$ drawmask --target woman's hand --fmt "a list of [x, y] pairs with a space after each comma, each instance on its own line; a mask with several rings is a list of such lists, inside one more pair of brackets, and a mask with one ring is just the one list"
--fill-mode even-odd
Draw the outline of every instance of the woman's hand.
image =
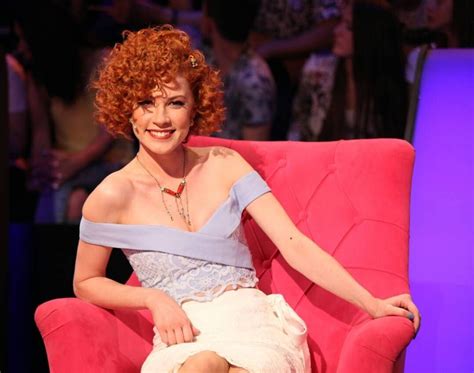
[[74, 153], [69, 153], [61, 150], [53, 149], [44, 149], [41, 154], [33, 158], [30, 163], [31, 165], [30, 180], [29, 184], [32, 190], [41, 190], [47, 187], [59, 188], [62, 184], [71, 178], [86, 166], [82, 155], [80, 152]]
[[148, 297], [145, 302], [147, 307], [152, 313], [154, 324], [160, 335], [161, 341], [168, 345], [172, 345], [187, 342], [192, 342], [195, 336], [199, 335], [199, 330], [193, 326], [183, 309], [176, 303], [174, 299], [163, 293], [157, 293], [152, 296]]
[[378, 318], [386, 316], [401, 316], [406, 317], [413, 321], [415, 330], [415, 337], [419, 329], [421, 320], [421, 316], [417, 307], [412, 300], [411, 296], [408, 294], [403, 294], [385, 299], [376, 299], [374, 308], [369, 314], [374, 318]]
[[51, 163], [52, 161], [51, 153], [49, 149], [44, 149], [38, 154], [33, 154], [31, 159], [29, 161], [29, 170], [28, 187], [32, 190], [41, 191], [51, 186], [52, 182], [54, 181], [54, 177], [52, 173]]

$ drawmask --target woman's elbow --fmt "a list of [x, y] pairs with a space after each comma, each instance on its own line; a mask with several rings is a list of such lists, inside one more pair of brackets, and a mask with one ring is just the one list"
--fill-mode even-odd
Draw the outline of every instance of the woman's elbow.
[[76, 297], [80, 299], [82, 299], [81, 294], [82, 294], [81, 289], [81, 283], [79, 281], [75, 280], [73, 280], [73, 292]]
[[78, 298], [83, 300], [87, 300], [87, 288], [86, 290], [87, 284], [84, 283], [88, 281], [87, 280], [81, 279], [76, 279], [76, 277], [73, 281], [73, 289], [74, 295]]

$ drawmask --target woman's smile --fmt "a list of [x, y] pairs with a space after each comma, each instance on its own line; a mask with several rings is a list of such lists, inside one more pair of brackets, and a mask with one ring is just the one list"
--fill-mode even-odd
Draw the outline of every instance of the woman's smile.
[[156, 129], [147, 129], [146, 132], [147, 133], [154, 139], [159, 140], [166, 140], [170, 138], [176, 130], [174, 129], [168, 129], [164, 130]]

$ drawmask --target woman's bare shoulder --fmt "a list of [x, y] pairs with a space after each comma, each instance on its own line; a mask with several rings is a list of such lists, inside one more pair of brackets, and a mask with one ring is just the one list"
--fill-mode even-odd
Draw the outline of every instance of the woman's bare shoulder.
[[212, 168], [213, 168], [222, 175], [226, 175], [231, 183], [234, 182], [244, 175], [252, 171], [253, 168], [236, 150], [221, 146], [214, 146], [212, 147], [200, 148], [200, 150], [207, 159], [205, 160], [210, 163]]
[[129, 202], [129, 197], [133, 192], [133, 184], [126, 170], [122, 169], [107, 176], [94, 190], [87, 199], [83, 207], [83, 216], [90, 221], [105, 223], [118, 223], [121, 212], [125, 209]]

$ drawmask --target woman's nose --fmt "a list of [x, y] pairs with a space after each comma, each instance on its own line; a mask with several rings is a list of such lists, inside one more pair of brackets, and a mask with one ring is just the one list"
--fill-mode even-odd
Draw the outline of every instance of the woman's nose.
[[153, 123], [160, 126], [167, 125], [171, 124], [170, 123], [170, 119], [166, 109], [163, 105], [158, 105], [154, 110]]

